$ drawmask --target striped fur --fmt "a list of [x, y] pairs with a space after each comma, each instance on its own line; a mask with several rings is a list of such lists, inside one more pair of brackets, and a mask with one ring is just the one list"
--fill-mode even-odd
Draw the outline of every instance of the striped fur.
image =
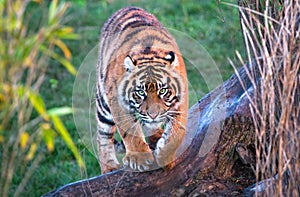
[[[161, 167], [172, 168], [176, 150], [184, 138], [188, 104], [187, 80], [184, 62], [174, 39], [155, 17], [140, 8], [134, 7], [126, 7], [113, 14], [103, 26], [100, 41], [97, 68], [96, 112], [98, 124], [97, 128], [98, 132], [97, 139], [98, 143], [100, 166], [101, 164], [102, 174], [121, 167], [116, 158], [114, 147], [114, 134], [117, 127], [126, 149], [126, 154], [123, 160], [123, 166], [133, 170], [140, 171], [148, 170], [157, 165]], [[145, 137], [148, 138], [149, 146], [146, 142]]]

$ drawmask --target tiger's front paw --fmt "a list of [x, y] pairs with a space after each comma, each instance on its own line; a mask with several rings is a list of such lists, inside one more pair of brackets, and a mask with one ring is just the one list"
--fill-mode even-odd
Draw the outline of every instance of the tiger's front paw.
[[129, 168], [134, 171], [144, 172], [145, 171], [151, 170], [151, 166], [153, 165], [155, 160], [154, 159], [152, 152], [134, 152], [128, 151], [123, 159], [123, 164], [125, 168]]

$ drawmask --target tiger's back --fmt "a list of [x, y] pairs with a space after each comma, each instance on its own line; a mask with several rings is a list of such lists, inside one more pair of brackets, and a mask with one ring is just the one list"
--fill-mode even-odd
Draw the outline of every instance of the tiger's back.
[[[133, 170], [142, 171], [148, 170], [154, 165], [172, 167], [176, 150], [184, 137], [188, 102], [187, 82], [185, 66], [177, 45], [174, 39], [154, 16], [140, 8], [132, 7], [127, 7], [118, 11], [110, 17], [103, 27], [100, 40], [99, 55], [97, 66], [97, 102], [98, 138], [99, 158], [102, 172], [107, 172], [119, 168], [119, 164], [115, 156], [113, 144], [113, 138], [116, 127], [123, 140], [126, 150], [126, 155], [123, 159], [123, 164]], [[149, 137], [150, 148], [143, 137]], [[154, 149], [152, 153], [150, 146]]]

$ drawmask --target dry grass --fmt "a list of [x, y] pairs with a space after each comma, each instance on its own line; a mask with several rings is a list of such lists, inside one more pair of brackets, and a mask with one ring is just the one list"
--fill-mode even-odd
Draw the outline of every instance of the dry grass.
[[[239, 1], [240, 9], [241, 25], [247, 52], [246, 55], [248, 60], [257, 64], [256, 70], [247, 70], [248, 74], [252, 81], [255, 93], [251, 99], [251, 108], [256, 130], [256, 154], [257, 158], [256, 167], [256, 176], [257, 182], [268, 179], [264, 186], [266, 190], [263, 195], [270, 196], [299, 196], [300, 192], [300, 109], [299, 101], [300, 95], [300, 33], [299, 29], [300, 13], [300, 2], [297, 0], [283, 1], [285, 2], [268, 0], [264, 1], [253, 0]], [[256, 195], [261, 195], [257, 186]], [[238, 55], [243, 63], [242, 56]]]

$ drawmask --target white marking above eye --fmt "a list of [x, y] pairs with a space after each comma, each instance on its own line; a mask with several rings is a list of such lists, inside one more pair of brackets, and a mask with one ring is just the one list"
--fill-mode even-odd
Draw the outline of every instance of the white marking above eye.
[[165, 59], [171, 60], [172, 58], [173, 57], [169, 54], [167, 55], [166, 55]]

